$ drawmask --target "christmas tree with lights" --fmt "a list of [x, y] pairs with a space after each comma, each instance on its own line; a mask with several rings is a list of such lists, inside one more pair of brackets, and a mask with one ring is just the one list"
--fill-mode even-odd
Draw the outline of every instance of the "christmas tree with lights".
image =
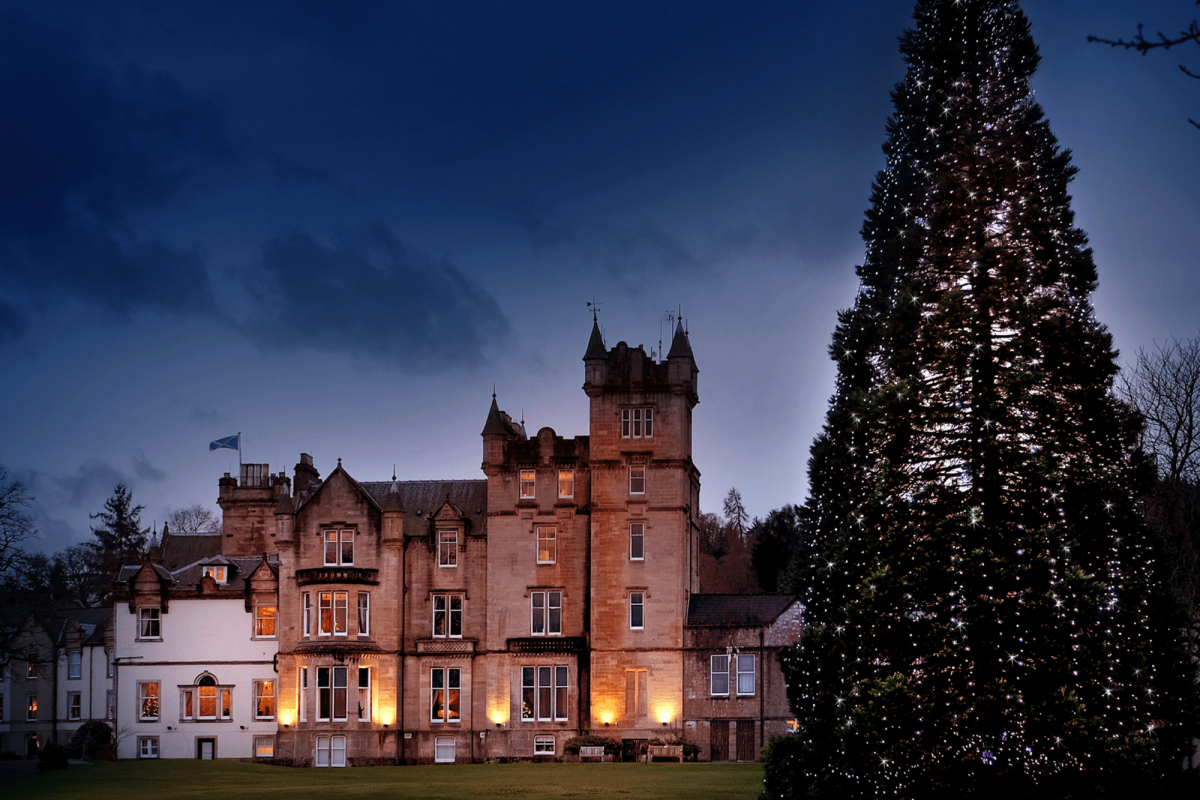
[[1067, 186], [1074, 172], [1028, 86], [1039, 57], [1024, 13], [1009, 0], [921, 0], [900, 45], [908, 73], [895, 89], [884, 149], [888, 165], [877, 177], [862, 232], [867, 246], [855, 305], [841, 313], [831, 348], [839, 373], [825, 428], [812, 447], [804, 545], [796, 587], [805, 602], [808, 630], [782, 660], [801, 731], [768, 758], [767, 796], [935, 797], [996, 791], [1085, 795], [1124, 776], [1148, 774], [1160, 758], [1175, 756], [1183, 668], [1170, 667], [1174, 637], [1159, 601], [1154, 548], [1134, 502], [1141, 483], [1151, 476], [1138, 446], [1139, 420], [1110, 392], [1117, 369], [1110, 336], [1089, 305], [1097, 276], [1084, 233], [1074, 226]]

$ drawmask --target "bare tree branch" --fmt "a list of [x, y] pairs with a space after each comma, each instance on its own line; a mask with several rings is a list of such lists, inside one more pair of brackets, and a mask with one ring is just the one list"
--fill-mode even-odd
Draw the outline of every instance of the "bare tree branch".
[[36, 532], [31, 519], [25, 511], [31, 500], [22, 482], [15, 480], [9, 481], [7, 469], [0, 464], [0, 575], [8, 573], [16, 562], [23, 554], [21, 546], [23, 542], [36, 537]]

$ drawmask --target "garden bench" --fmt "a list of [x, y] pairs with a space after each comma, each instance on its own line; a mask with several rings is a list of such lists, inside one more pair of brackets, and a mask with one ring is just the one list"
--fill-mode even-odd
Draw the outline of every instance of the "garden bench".
[[602, 761], [605, 753], [603, 746], [581, 746], [580, 748], [579, 755], [581, 760], [588, 758], [596, 758]]
[[683, 763], [683, 745], [649, 745], [647, 762], [651, 762], [658, 758], [671, 758]]

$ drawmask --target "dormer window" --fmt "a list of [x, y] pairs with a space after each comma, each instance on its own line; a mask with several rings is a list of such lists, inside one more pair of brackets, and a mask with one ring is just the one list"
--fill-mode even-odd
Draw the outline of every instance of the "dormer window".
[[325, 566], [353, 565], [353, 559], [354, 531], [349, 529], [341, 530], [324, 530], [324, 562]]
[[212, 577], [218, 585], [227, 583], [227, 567], [223, 565], [206, 565], [202, 567], [202, 577]]

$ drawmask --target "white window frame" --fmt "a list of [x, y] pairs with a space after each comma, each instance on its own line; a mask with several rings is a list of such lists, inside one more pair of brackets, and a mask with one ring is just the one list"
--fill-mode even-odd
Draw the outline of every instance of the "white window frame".
[[457, 568], [458, 537], [459, 531], [455, 529], [438, 529], [436, 533], [438, 548], [438, 568]]
[[[451, 668], [435, 667], [431, 670], [430, 691], [430, 723], [451, 724], [461, 723], [462, 680], [460, 668]], [[450, 717], [452, 704], [456, 710], [454, 718]], [[450, 701], [451, 692], [455, 693], [453, 705]], [[439, 692], [441, 692], [440, 705], [440, 713], [438, 709], [439, 701]]]
[[155, 759], [159, 758], [159, 736], [139, 736], [137, 740], [138, 748], [138, 759]]
[[311, 617], [312, 611], [311, 594], [306, 591], [303, 595], [303, 614], [302, 625], [303, 637], [308, 638], [311, 636]]
[[556, 744], [555, 737], [551, 735], [535, 735], [534, 740], [534, 756], [552, 756], [556, 755]]
[[330, 736], [318, 736], [315, 743], [315, 756], [314, 767], [346, 767], [346, 736], [338, 734]]
[[138, 640], [152, 640], [157, 641], [162, 639], [161, 616], [161, 609], [157, 607], [139, 607], [138, 612]]
[[710, 695], [718, 697], [728, 697], [730, 686], [730, 656], [726, 654], [719, 654], [710, 656]]
[[322, 534], [323, 544], [323, 557], [325, 566], [352, 566], [354, 562], [353, 557], [355, 529], [325, 529]]
[[326, 591], [318, 593], [318, 636], [348, 636], [348, 591]]
[[631, 522], [629, 528], [630, 533], [629, 558], [632, 561], [645, 561], [645, 522]]
[[569, 717], [569, 668], [565, 665], [546, 665], [528, 665], [522, 667], [522, 722], [532, 722], [567, 721]]
[[[317, 713], [317, 721], [336, 721], [343, 722], [348, 719], [348, 666], [317, 666], [317, 690], [318, 694]], [[341, 715], [339, 715], [338, 701], [340, 697], [341, 703]], [[329, 715], [322, 715], [326, 710]]]
[[562, 612], [563, 592], [559, 590], [542, 590], [530, 592], [531, 606], [531, 623], [530, 628], [532, 636], [561, 635], [562, 631]]
[[536, 563], [541, 564], [556, 564], [557, 547], [556, 526], [536, 526]]
[[574, 497], [575, 471], [573, 468], [560, 468], [558, 471], [558, 496], [562, 499], [570, 499]]
[[435, 736], [435, 763], [454, 763], [456, 759], [456, 739], [452, 736]]
[[[458, 593], [437, 593], [432, 596], [431, 604], [433, 616], [432, 621], [432, 637], [437, 638], [462, 638], [465, 600], [463, 595]], [[439, 632], [439, 617], [441, 621], [441, 632]]]
[[253, 745], [254, 749], [254, 758], [258, 758], [265, 759], [274, 757], [275, 736], [271, 735], [258, 735], [254, 737]]
[[531, 500], [536, 499], [536, 471], [533, 469], [519, 469], [519, 499], [524, 500]]
[[[260, 679], [254, 681], [254, 697], [253, 718], [257, 720], [270, 720], [275, 719], [277, 711], [278, 695], [276, 688], [276, 681], [272, 679]], [[270, 698], [270, 707], [268, 715], [262, 713], [263, 700]]]
[[653, 408], [640, 407], [621, 409], [621, 438], [653, 438], [654, 414]]
[[358, 592], [357, 601], [357, 624], [359, 637], [366, 637], [370, 636], [370, 627], [371, 623], [370, 610], [370, 592]]
[[309, 666], [301, 666], [298, 671], [298, 706], [299, 704], [298, 717], [299, 721], [303, 722], [307, 722], [307, 710]]
[[67, 692], [68, 719], [74, 721], [81, 720], [82, 716], [82, 711], [81, 692], [77, 691]]
[[738, 697], [754, 696], [756, 688], [756, 659], [754, 654], [736, 654], [735, 659], [737, 672], [736, 676], [737, 680], [736, 688]]
[[159, 721], [162, 713], [161, 706], [162, 698], [160, 681], [138, 681], [137, 686], [137, 721], [142, 722], [149, 722]]
[[202, 577], [212, 577], [217, 584], [227, 584], [228, 568], [224, 565], [204, 565], [202, 568]]
[[68, 679], [81, 679], [82, 665], [82, 653], [78, 650], [73, 650], [68, 653]]
[[639, 591], [631, 591], [629, 594], [629, 626], [631, 630], [643, 630], [645, 627], [645, 592]]
[[358, 721], [363, 722], [369, 722], [372, 718], [371, 698], [372, 684], [371, 668], [359, 666], [358, 671]]
[[629, 490], [631, 495], [644, 495], [646, 492], [646, 464], [629, 464]]
[[[257, 605], [254, 610], [254, 639], [275, 639], [278, 619], [278, 607], [275, 605]], [[263, 633], [269, 623], [270, 633]], [[265, 612], [269, 608], [269, 614]]]

